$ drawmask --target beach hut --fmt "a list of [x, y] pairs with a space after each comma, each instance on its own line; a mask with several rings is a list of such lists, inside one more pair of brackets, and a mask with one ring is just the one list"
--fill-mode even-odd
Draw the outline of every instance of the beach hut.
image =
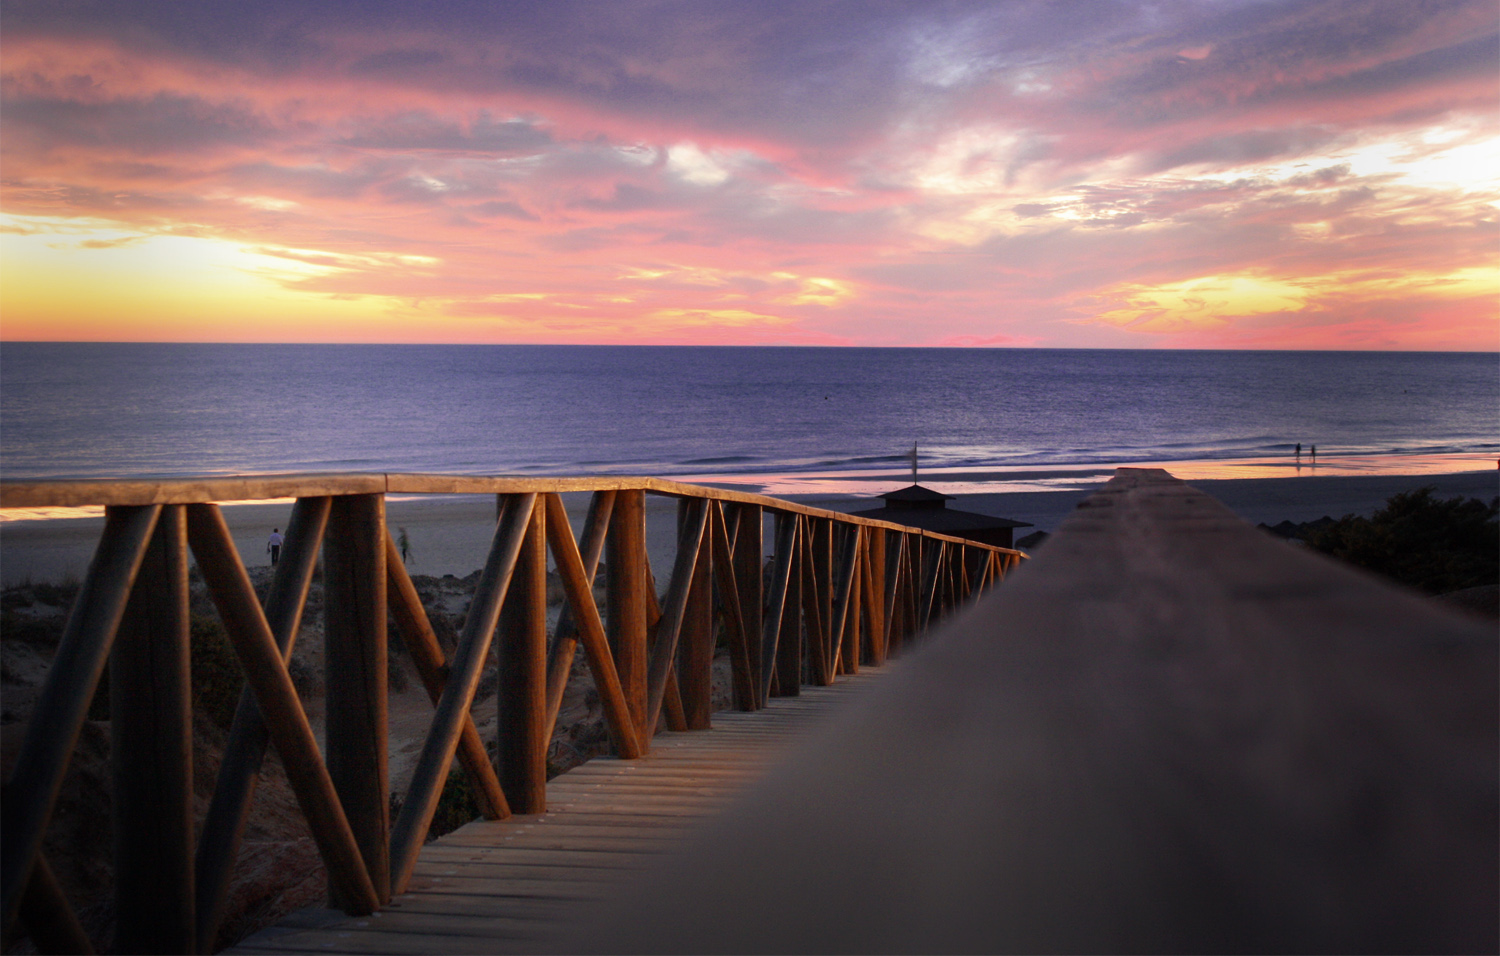
[[1012, 548], [1014, 528], [1031, 527], [1031, 523], [947, 508], [947, 504], [953, 497], [916, 484], [912, 485], [878, 496], [886, 502], [883, 507], [853, 513], [859, 516], [894, 522], [1005, 548]]

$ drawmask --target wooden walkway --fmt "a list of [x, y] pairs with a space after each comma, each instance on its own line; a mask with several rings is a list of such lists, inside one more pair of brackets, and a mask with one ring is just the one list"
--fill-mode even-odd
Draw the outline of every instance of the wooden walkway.
[[593, 902], [604, 900], [629, 883], [654, 858], [680, 845], [703, 819], [719, 811], [762, 775], [780, 756], [888, 668], [884, 667], [841, 677], [830, 687], [803, 687], [798, 698], [772, 698], [765, 709], [753, 712], [720, 711], [713, 715], [713, 731], [659, 734], [648, 756], [632, 761], [597, 758], [547, 783], [547, 813], [515, 816], [499, 822], [475, 821], [423, 847], [409, 890], [375, 915], [352, 918], [335, 909], [308, 909], [241, 942], [231, 953], [520, 953], [545, 949], [563, 927], [576, 924]]

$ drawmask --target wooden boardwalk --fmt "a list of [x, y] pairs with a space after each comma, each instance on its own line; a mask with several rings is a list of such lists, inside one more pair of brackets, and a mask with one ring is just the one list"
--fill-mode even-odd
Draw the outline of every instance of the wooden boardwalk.
[[716, 813], [762, 776], [769, 765], [888, 668], [866, 669], [826, 687], [803, 686], [799, 698], [772, 698], [765, 709], [753, 712], [715, 712], [713, 731], [661, 734], [653, 738], [650, 754], [637, 760], [595, 759], [547, 783], [547, 813], [515, 816], [499, 822], [477, 821], [424, 846], [408, 891], [375, 915], [354, 918], [332, 909], [308, 909], [241, 942], [232, 953], [520, 953], [547, 947], [562, 927], [576, 924], [589, 907], [623, 887], [655, 858], [681, 844], [704, 818]]

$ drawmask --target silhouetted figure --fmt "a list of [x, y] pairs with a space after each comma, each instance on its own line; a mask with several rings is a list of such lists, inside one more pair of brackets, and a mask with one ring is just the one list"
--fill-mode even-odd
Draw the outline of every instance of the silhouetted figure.
[[1316, 461], [1317, 450], [1315, 444], [1310, 446], [1310, 455], [1311, 463], [1315, 465]]
[[273, 531], [268, 540], [267, 549], [270, 555], [270, 562], [273, 567], [278, 563], [280, 552], [284, 541], [283, 537], [279, 532], [279, 528], [273, 528]]
[[1297, 462], [1301, 463], [1300, 462], [1302, 450], [1302, 446], [1300, 442], [1297, 442], [1295, 448], [1295, 455]]

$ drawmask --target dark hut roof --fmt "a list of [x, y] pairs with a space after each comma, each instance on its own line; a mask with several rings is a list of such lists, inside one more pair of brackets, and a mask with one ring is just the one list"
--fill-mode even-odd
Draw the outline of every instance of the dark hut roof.
[[1034, 526], [1030, 523], [947, 508], [945, 503], [956, 498], [919, 485], [915, 484], [879, 496], [887, 502], [884, 507], [852, 513], [859, 516], [919, 527], [927, 530], [962, 536], [967, 532], [972, 532]]
[[903, 488], [882, 494], [878, 496], [888, 502], [896, 501], [911, 502], [933, 502], [955, 500], [954, 496], [945, 495], [936, 491], [919, 485], [915, 484]]

